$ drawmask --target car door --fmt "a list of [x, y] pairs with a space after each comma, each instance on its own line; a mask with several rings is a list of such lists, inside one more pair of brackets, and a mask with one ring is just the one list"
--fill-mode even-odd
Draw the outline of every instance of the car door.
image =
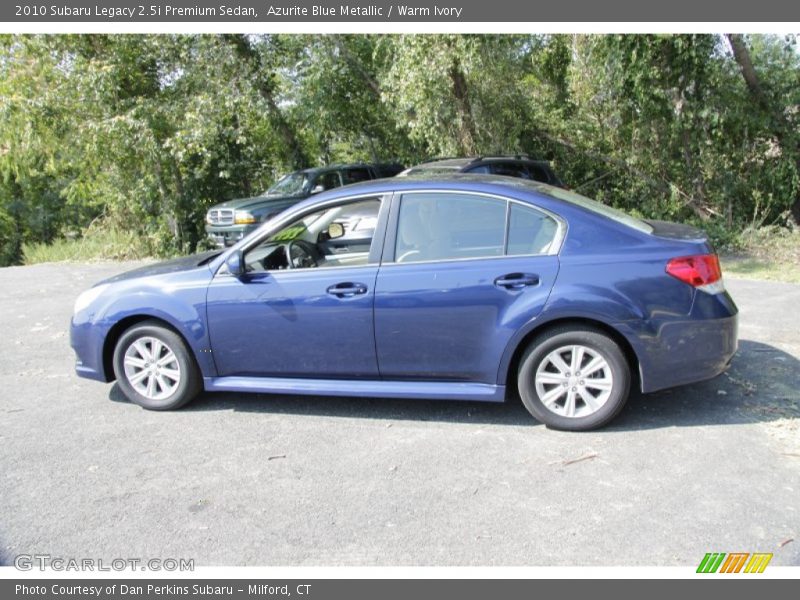
[[[389, 202], [377, 197], [324, 203], [319, 207], [306, 210], [276, 231], [267, 233], [243, 250], [247, 273], [239, 279], [220, 271], [212, 280], [207, 293], [207, 315], [213, 356], [219, 376], [255, 376], [321, 378], [378, 378], [375, 348], [373, 314], [374, 288]], [[324, 244], [334, 230], [343, 235], [342, 223], [351, 221], [351, 214], [360, 219], [373, 218], [380, 224], [374, 227], [370, 243], [331, 254]]]
[[384, 259], [378, 274], [375, 293], [375, 327], [377, 354], [381, 376], [385, 379], [443, 380], [496, 383], [501, 356], [514, 333], [542, 310], [555, 280], [559, 266], [557, 252], [565, 228], [559, 218], [526, 204], [497, 197], [459, 192], [413, 192], [395, 198], [387, 234]]

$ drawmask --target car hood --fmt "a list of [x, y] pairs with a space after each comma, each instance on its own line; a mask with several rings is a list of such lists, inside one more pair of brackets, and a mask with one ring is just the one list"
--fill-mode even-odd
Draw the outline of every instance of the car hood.
[[241, 210], [247, 209], [253, 206], [265, 206], [274, 203], [279, 203], [287, 201], [295, 201], [307, 197], [303, 195], [289, 196], [277, 195], [275, 196], [258, 196], [246, 198], [233, 199], [213, 206], [212, 209], [219, 209], [223, 208]]
[[112, 283], [120, 281], [163, 274], [190, 270], [208, 263], [215, 257], [222, 253], [219, 249], [150, 264], [125, 272], [102, 281], [101, 283]]

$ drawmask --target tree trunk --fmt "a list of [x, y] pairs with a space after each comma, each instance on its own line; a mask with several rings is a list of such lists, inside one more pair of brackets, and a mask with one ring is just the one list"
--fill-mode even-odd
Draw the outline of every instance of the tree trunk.
[[362, 80], [380, 101], [382, 92], [379, 84], [376, 79], [372, 76], [356, 57], [354, 57], [347, 47], [345, 40], [340, 35], [334, 34], [331, 37], [336, 47], [339, 51], [340, 56], [359, 76]]
[[473, 155], [477, 154], [476, 142], [476, 129], [471, 106], [467, 81], [459, 62], [455, 56], [449, 71], [449, 75], [452, 85], [452, 91], [456, 104], [456, 109], [458, 116], [458, 137], [461, 153], [465, 155]]
[[[173, 209], [174, 221], [174, 233], [178, 244], [179, 250], [185, 251], [184, 247], [187, 242], [184, 229], [184, 224], [192, 221], [191, 216], [192, 210], [188, 205], [192, 202], [187, 198], [182, 176], [180, 172], [180, 168], [173, 154], [169, 153], [169, 158], [177, 193], [177, 202]], [[194, 250], [196, 240], [189, 240], [192, 250]]]
[[[796, 169], [800, 174], [800, 149], [796, 141], [791, 141], [792, 127], [784, 114], [784, 107], [774, 105], [765, 93], [751, 59], [744, 37], [740, 34], [727, 34], [727, 38], [730, 44], [735, 59], [740, 68], [744, 80], [751, 96], [761, 110], [765, 112], [770, 119], [772, 132], [782, 152], [789, 152], [794, 158]], [[792, 221], [795, 226], [800, 226], [800, 194], [795, 199], [790, 209]]]
[[26, 205], [23, 196], [23, 191], [21, 186], [16, 178], [11, 178], [11, 186], [13, 190], [11, 202], [8, 207], [8, 212], [14, 224], [14, 228], [9, 243], [5, 244], [6, 248], [6, 256], [9, 265], [24, 264], [24, 255], [22, 247], [22, 243], [24, 236], [24, 232], [22, 208]]
[[749, 52], [743, 37], [741, 34], [727, 34], [735, 59], [739, 66], [748, 89], [753, 97], [761, 106], [764, 110], [772, 110], [761, 88], [759, 80], [754, 68]]
[[284, 143], [287, 159], [294, 168], [305, 168], [309, 166], [309, 161], [294, 130], [287, 121], [276, 100], [274, 90], [268, 74], [264, 73], [264, 69], [260, 55], [253, 47], [247, 37], [241, 34], [230, 34], [222, 37], [232, 45], [239, 58], [247, 65], [257, 89], [260, 95], [267, 105], [270, 119], [278, 134]]
[[287, 151], [287, 156], [292, 166], [297, 169], [306, 168], [310, 166], [310, 162], [292, 128], [287, 121], [277, 104], [274, 97], [271, 93], [265, 93], [261, 85], [260, 93], [266, 102], [270, 112], [271, 119], [286, 147]]

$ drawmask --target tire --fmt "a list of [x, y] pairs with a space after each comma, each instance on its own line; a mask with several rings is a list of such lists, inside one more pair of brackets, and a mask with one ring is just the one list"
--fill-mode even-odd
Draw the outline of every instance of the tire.
[[[184, 405], [198, 395], [202, 388], [202, 378], [193, 356], [180, 336], [157, 321], [149, 320], [134, 325], [122, 334], [115, 347], [113, 359], [114, 371], [120, 388], [130, 401], [148, 410], [174, 410]], [[157, 361], [153, 357], [153, 352], [157, 353]]]
[[[631, 379], [630, 367], [619, 345], [605, 334], [592, 328], [567, 326], [549, 330], [533, 340], [521, 358], [518, 373], [518, 389], [524, 406], [538, 420], [551, 429], [574, 431], [585, 431], [599, 428], [611, 421], [622, 409], [629, 396]], [[578, 365], [583, 371], [576, 369], [574, 361], [580, 361]]]

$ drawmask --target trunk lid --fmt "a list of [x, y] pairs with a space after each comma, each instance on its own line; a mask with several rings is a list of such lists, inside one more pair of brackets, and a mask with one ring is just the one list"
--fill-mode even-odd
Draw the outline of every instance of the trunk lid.
[[688, 225], [673, 222], [656, 220], [644, 220], [653, 228], [652, 235], [663, 238], [691, 242], [704, 242], [708, 244], [708, 236], [704, 231], [696, 227]]

